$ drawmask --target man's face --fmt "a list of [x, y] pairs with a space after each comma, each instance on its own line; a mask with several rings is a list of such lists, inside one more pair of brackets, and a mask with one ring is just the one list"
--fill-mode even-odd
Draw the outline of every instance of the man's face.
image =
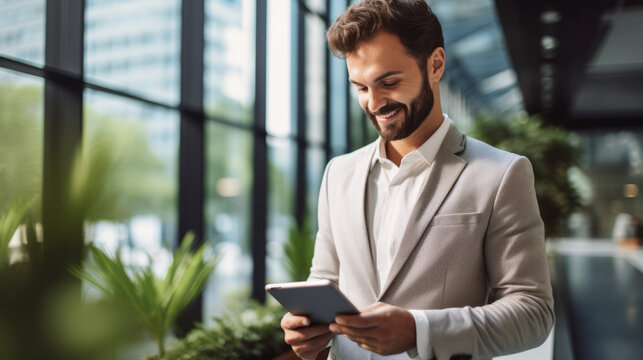
[[387, 141], [404, 139], [413, 133], [428, 116], [434, 104], [434, 98], [427, 79], [426, 67], [421, 69], [413, 56], [408, 54], [403, 45], [396, 36], [385, 32], [380, 32], [367, 42], [363, 43], [353, 52], [347, 55], [347, 64], [349, 75], [349, 79], [357, 89], [359, 103], [373, 123], [381, 137]]

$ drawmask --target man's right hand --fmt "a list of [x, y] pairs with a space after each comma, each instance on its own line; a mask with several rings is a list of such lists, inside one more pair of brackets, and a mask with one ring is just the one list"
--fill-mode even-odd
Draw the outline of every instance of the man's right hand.
[[282, 319], [281, 324], [285, 334], [285, 342], [290, 345], [295, 353], [301, 358], [305, 360], [314, 359], [322, 350], [326, 348], [330, 340], [335, 335], [329, 331], [329, 325], [318, 325], [310, 326], [310, 320], [304, 316], [298, 316], [286, 313]]

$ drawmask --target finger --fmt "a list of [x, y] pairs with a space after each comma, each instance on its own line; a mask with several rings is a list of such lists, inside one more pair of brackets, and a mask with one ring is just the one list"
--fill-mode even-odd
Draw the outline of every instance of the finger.
[[284, 339], [287, 343], [291, 345], [304, 341], [306, 341], [324, 334], [331, 334], [328, 328], [328, 326], [324, 325], [315, 325], [317, 326], [302, 327], [294, 329], [288, 329], [285, 333]]
[[381, 302], [377, 302], [365, 308], [360, 310], [360, 313], [372, 312], [388, 304]]
[[327, 334], [323, 334], [298, 344], [292, 345], [293, 350], [299, 357], [304, 358], [313, 358], [322, 350], [327, 346], [330, 340], [335, 334], [329, 333]]
[[294, 315], [290, 313], [286, 313], [282, 319], [281, 323], [281, 327], [285, 329], [293, 329], [310, 325], [310, 321], [308, 317], [302, 316]]
[[349, 326], [345, 326], [334, 323], [329, 326], [329, 330], [335, 333], [361, 337], [367, 338], [376, 339], [376, 327], [366, 328], [356, 328]]
[[334, 322], [341, 325], [345, 325], [357, 328], [367, 328], [377, 326], [383, 322], [384, 316], [382, 313], [376, 312], [367, 312], [356, 315], [337, 315]]
[[358, 346], [362, 348], [370, 351], [377, 352], [378, 348], [377, 349], [378, 344], [377, 342], [370, 338], [365, 338], [363, 337], [346, 335], [351, 341], [355, 342]]

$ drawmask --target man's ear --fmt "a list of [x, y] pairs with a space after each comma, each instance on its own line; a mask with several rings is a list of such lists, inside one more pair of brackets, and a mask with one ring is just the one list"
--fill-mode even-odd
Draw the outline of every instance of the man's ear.
[[429, 82], [432, 84], [440, 81], [445, 69], [445, 53], [443, 47], [438, 47], [430, 55], [427, 60], [427, 74]]

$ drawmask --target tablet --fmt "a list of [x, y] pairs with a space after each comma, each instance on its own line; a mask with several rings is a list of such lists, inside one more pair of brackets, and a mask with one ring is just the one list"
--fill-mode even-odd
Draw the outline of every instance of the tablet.
[[328, 324], [334, 322], [335, 315], [342, 314], [356, 314], [360, 312], [357, 309], [341, 292], [333, 283], [327, 280], [316, 280], [312, 281], [271, 284], [266, 285], [265, 289], [269, 293], [285, 307], [291, 314], [308, 316], [312, 324]]

